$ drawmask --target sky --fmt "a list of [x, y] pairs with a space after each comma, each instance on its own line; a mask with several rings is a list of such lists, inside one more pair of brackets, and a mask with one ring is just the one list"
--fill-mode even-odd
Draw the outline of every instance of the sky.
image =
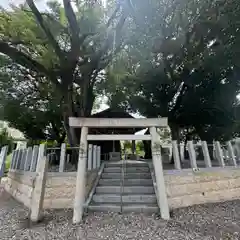
[[[4, 7], [5, 8], [6, 8], [10, 5], [8, 4], [13, 4], [14, 2], [14, 5], [17, 5], [24, 2], [24, 0], [0, 0], [0, 5]], [[46, 5], [47, 0], [37, 0], [36, 3], [39, 8], [39, 9], [43, 9], [47, 6]]]
[[[4, 6], [2, 7], [6, 8], [10, 5], [8, 4], [15, 3], [13, 4], [17, 5], [24, 2], [24, 0], [0, 0], [0, 6]], [[46, 2], [49, 0], [37, 0], [35, 1], [39, 9], [43, 9], [46, 8]], [[107, 1], [108, 0], [102, 0], [103, 4], [105, 5]], [[57, 0], [60, 2], [62, 2], [62, 0]]]

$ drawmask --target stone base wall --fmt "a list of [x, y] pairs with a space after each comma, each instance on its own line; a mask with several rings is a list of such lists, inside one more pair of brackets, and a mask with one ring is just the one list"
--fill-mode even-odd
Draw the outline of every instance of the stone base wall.
[[225, 168], [217, 168], [201, 169], [197, 172], [193, 172], [191, 169], [181, 170], [164, 171], [164, 174], [167, 192], [168, 200], [170, 208], [177, 208], [191, 206], [191, 205], [225, 201], [237, 199], [240, 199], [240, 168], [227, 167]]
[[[45, 192], [44, 203], [44, 208], [56, 208], [54, 209], [63, 208], [73, 208], [74, 199], [75, 195], [76, 177], [76, 172], [73, 172], [69, 173], [48, 173], [48, 175]], [[86, 177], [86, 198], [87, 198], [96, 178], [97, 174], [97, 170], [94, 170], [87, 172]]]
[[16, 171], [12, 171], [8, 173], [8, 176], [4, 182], [5, 190], [20, 202], [24, 204], [25, 206], [30, 208], [31, 204], [32, 194], [34, 187], [34, 183], [36, 175], [36, 173], [32, 172]]
[[[181, 170], [170, 170], [164, 171], [164, 175], [169, 205], [171, 209], [200, 204], [240, 199], [240, 168], [226, 167], [224, 168], [204, 168], [197, 172], [193, 172], [191, 169]], [[74, 203], [76, 180], [76, 172], [70, 172], [58, 173], [48, 173], [44, 201], [44, 208], [72, 208]], [[13, 171], [8, 173], [8, 177], [5, 181], [5, 189], [15, 198], [26, 206], [30, 208], [36, 173], [19, 171]], [[97, 170], [87, 172], [86, 179], [86, 197], [88, 196], [90, 191], [97, 176]]]
[[[50, 173], [49, 171], [47, 178], [43, 208], [72, 208], [74, 203], [76, 180], [76, 172], [72, 172], [56, 173], [58, 172]], [[20, 202], [29, 208], [31, 207], [32, 194], [35, 184], [36, 173], [30, 172], [18, 171], [12, 171], [8, 173], [8, 176], [4, 182], [5, 190], [9, 193]], [[96, 178], [98, 170], [95, 170], [87, 172], [86, 177], [86, 198], [87, 198]]]

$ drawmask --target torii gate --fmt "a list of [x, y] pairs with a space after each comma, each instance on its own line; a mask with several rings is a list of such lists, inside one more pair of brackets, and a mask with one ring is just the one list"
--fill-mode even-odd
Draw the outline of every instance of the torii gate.
[[[153, 164], [155, 172], [157, 188], [157, 197], [161, 215], [162, 219], [169, 219], [170, 217], [163, 172], [162, 162], [160, 150], [160, 146], [159, 137], [156, 128], [159, 127], [167, 127], [168, 123], [167, 118], [156, 118], [140, 119], [118, 118], [79, 118], [69, 117], [69, 123], [70, 127], [77, 128], [81, 128], [80, 147], [76, 183], [76, 187], [74, 205], [73, 223], [81, 223], [84, 211], [85, 193], [85, 176], [86, 170], [87, 152], [88, 140], [151, 140]], [[134, 128], [139, 127], [146, 128], [150, 128], [150, 135], [92, 135], [88, 134], [88, 128], [113, 128], [119, 128], [130, 127]], [[159, 148], [157, 153], [157, 148]]]

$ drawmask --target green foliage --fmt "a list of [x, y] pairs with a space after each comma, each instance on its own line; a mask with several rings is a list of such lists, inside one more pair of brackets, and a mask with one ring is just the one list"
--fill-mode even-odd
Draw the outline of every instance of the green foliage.
[[[110, 89], [107, 93], [111, 102], [115, 105], [116, 99], [120, 100], [119, 105], [148, 117], [167, 117], [172, 131], [172, 138], [179, 139], [180, 128], [194, 129], [191, 134], [196, 134], [207, 141], [215, 139], [222, 140], [231, 138], [235, 134], [237, 118], [235, 113], [238, 106], [236, 97], [239, 92], [239, 53], [240, 34], [238, 30], [238, 19], [240, 15], [240, 9], [238, 1], [232, 0], [224, 3], [220, 1], [181, 1], [132, 1], [135, 12], [134, 24], [129, 27], [133, 39], [127, 46], [119, 57], [119, 64], [115, 64], [109, 69], [108, 80]], [[114, 77], [115, 72], [121, 72], [120, 77]]]
[[[102, 70], [106, 68], [113, 58], [115, 53], [119, 52], [123, 45], [122, 29], [127, 17], [125, 5], [117, 7], [110, 17], [104, 14], [104, 8], [97, 3], [90, 3], [86, 1], [76, 1], [75, 6], [68, 0], [63, 0], [63, 6], [56, 1], [50, 1], [48, 11], [39, 11], [33, 0], [27, 0], [25, 5], [15, 6], [10, 10], [0, 9], [0, 50], [3, 61], [2, 67], [10, 79], [15, 81], [14, 90], [3, 103], [5, 113], [12, 123], [13, 118], [7, 110], [11, 104], [11, 112], [18, 108], [23, 114], [19, 114], [13, 125], [19, 125], [26, 135], [32, 134], [31, 139], [37, 136], [40, 138], [49, 133], [49, 129], [59, 128], [59, 123], [66, 131], [68, 141], [72, 144], [77, 144], [77, 134], [70, 129], [68, 122], [69, 116], [90, 116], [97, 92], [95, 86], [102, 81]], [[26, 88], [34, 88], [34, 95], [27, 94], [28, 99], [24, 98]], [[29, 126], [34, 128], [27, 132], [25, 119], [29, 119]], [[58, 127], [52, 127], [48, 125], [53, 122], [53, 118], [58, 120], [53, 123]], [[118, 36], [113, 47], [114, 33]], [[26, 86], [23, 80], [30, 84]], [[24, 90], [23, 95], [18, 92]]]
[[14, 142], [12, 138], [8, 133], [6, 128], [4, 128], [0, 130], [0, 148], [2, 148], [2, 147], [7, 145], [8, 147], [8, 152], [11, 152], [13, 148]]

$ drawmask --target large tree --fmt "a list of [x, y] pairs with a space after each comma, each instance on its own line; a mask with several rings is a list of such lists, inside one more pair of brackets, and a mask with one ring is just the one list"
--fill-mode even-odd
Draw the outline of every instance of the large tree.
[[[47, 85], [51, 85], [61, 98], [59, 103], [61, 107], [62, 116], [69, 143], [74, 145], [78, 142], [74, 131], [69, 127], [68, 120], [69, 116], [86, 116], [90, 115], [95, 98], [95, 85], [102, 80], [101, 76], [102, 70], [106, 68], [113, 58], [122, 48], [125, 36], [122, 30], [127, 17], [131, 14], [131, 5], [129, 0], [123, 1], [117, 1], [113, 9], [104, 10], [102, 6], [96, 1], [77, 1], [73, 4], [70, 0], [63, 0], [62, 5], [57, 2], [48, 2], [48, 10], [40, 12], [33, 0], [27, 0], [25, 4], [18, 7], [14, 6], [11, 10], [0, 9], [0, 51], [6, 58], [10, 59], [15, 66], [27, 76], [35, 81], [35, 85], [39, 88], [39, 82]], [[7, 71], [12, 71], [11, 66]]]
[[140, 3], [133, 1], [136, 12], [136, 27], [131, 29], [133, 44], [129, 44], [119, 60], [122, 64], [115, 64], [113, 69], [109, 70], [109, 99], [115, 105], [115, 98], [123, 100], [119, 103], [139, 112], [146, 117], [168, 117], [173, 139], [180, 140], [180, 128], [191, 128], [191, 134], [196, 134], [206, 139], [229, 139], [234, 131], [236, 119], [234, 114], [237, 102], [236, 97], [239, 91], [239, 49], [240, 37], [238, 23], [240, 12], [238, 1], [234, 0], [230, 1], [179, 1], [174, 1], [145, 1]]

